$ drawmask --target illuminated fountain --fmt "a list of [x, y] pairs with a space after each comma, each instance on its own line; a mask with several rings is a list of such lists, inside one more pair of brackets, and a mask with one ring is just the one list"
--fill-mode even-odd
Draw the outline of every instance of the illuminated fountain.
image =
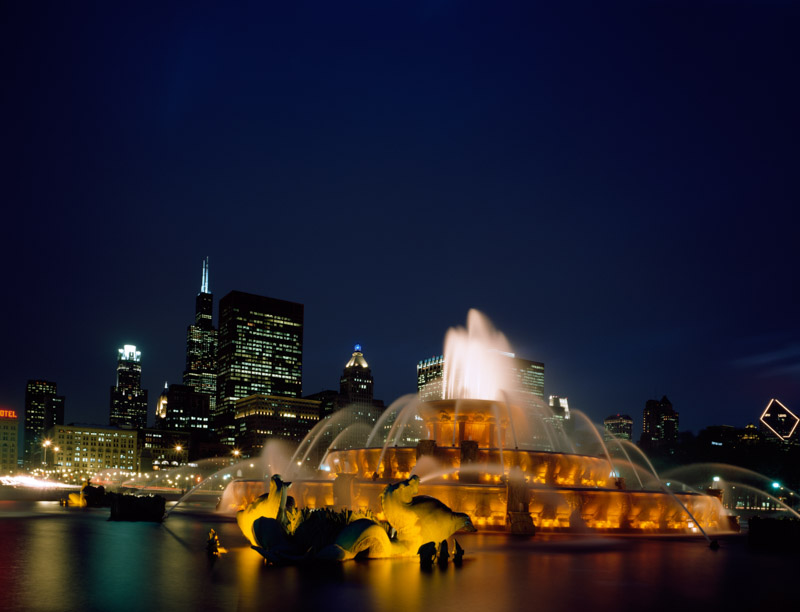
[[[584, 431], [593, 438], [601, 456], [578, 453], [563, 424], [540, 398], [516, 388], [509, 363], [513, 357], [507, 340], [476, 310], [469, 311], [467, 328], [449, 329], [445, 339], [444, 370], [438, 400], [423, 401], [417, 396], [403, 398], [388, 408], [358, 448], [337, 448], [336, 441], [342, 438], [341, 428], [327, 437], [334, 440], [318, 465], [313, 465], [311, 451], [337, 416], [318, 424], [290, 460], [285, 460], [278, 470], [294, 483], [289, 492], [298, 508], [352, 509], [385, 518], [380, 497], [388, 485], [418, 475], [420, 493], [438, 499], [454, 511], [467, 514], [476, 527], [532, 534], [533, 530], [684, 534], [730, 531], [731, 525], [718, 496], [689, 491], [673, 492], [656, 478], [644, 481], [631, 461], [612, 461], [599, 433], [584, 416]], [[230, 498], [243, 497], [247, 486], [252, 497], [252, 483], [234, 481], [225, 494]], [[627, 463], [641, 489], [628, 489], [619, 471]], [[645, 489], [644, 482], [656, 483]]]

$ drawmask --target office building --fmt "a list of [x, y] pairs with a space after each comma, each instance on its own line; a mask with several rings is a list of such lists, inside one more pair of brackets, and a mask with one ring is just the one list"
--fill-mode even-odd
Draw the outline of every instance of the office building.
[[48, 436], [51, 441], [51, 453], [48, 457], [48, 464], [58, 470], [67, 472], [77, 481], [90, 477], [102, 470], [109, 469], [131, 472], [138, 471], [139, 462], [137, 441], [138, 435], [137, 430], [77, 424], [55, 426], [48, 431]]
[[18, 417], [15, 410], [7, 409], [0, 409], [0, 476], [12, 475], [18, 471], [18, 451], [17, 446], [19, 423]]
[[210, 397], [207, 393], [199, 392], [187, 385], [172, 384], [166, 392], [165, 405], [165, 429], [171, 431], [194, 432], [201, 432], [205, 433], [210, 431]]
[[424, 401], [431, 401], [443, 399], [444, 395], [443, 379], [444, 367], [444, 355], [439, 355], [418, 362], [417, 367], [417, 387], [420, 398]]
[[145, 428], [147, 424], [148, 392], [141, 388], [141, 352], [136, 350], [136, 345], [126, 345], [118, 351], [117, 384], [110, 389], [110, 425], [125, 428]]
[[[319, 448], [322, 452], [318, 455], [309, 455], [309, 462], [321, 458], [325, 451], [335, 440], [335, 448], [340, 449], [362, 447], [385, 409], [384, 401], [374, 398], [374, 382], [370, 367], [365, 358], [360, 344], [356, 344], [350, 357], [346, 363], [341, 376], [339, 391], [327, 390], [306, 397], [320, 401], [321, 418], [331, 417], [329, 424], [319, 435]], [[395, 420], [391, 418], [384, 423], [387, 433]]]
[[370, 368], [364, 357], [361, 345], [356, 343], [353, 352], [343, 371], [340, 381], [339, 404], [341, 408], [351, 408], [353, 416], [353, 422], [359, 422], [371, 425], [375, 424], [383, 411], [384, 405], [382, 401], [374, 399], [374, 383]]
[[643, 412], [642, 433], [640, 444], [643, 448], [673, 450], [677, 444], [678, 440], [679, 414], [674, 409], [667, 397], [663, 396], [661, 400], [652, 399], [647, 401]]
[[238, 400], [253, 395], [276, 396], [300, 398], [302, 389], [303, 305], [267, 297], [232, 291], [220, 300], [217, 360], [217, 400], [213, 420], [213, 428], [222, 443], [233, 446], [237, 435], [235, 420]]
[[206, 394], [209, 398], [209, 408], [213, 414], [215, 409], [217, 393], [216, 387], [217, 373], [216, 357], [217, 347], [217, 331], [213, 326], [213, 297], [209, 289], [209, 276], [208, 257], [203, 262], [203, 267], [200, 292], [196, 295], [195, 322], [187, 328], [186, 368], [183, 374], [183, 384], [200, 393]]
[[190, 451], [190, 437], [188, 433], [184, 432], [169, 431], [160, 429], [143, 429], [138, 431], [137, 444], [137, 472], [144, 472], [154, 470], [174, 468], [187, 463]]
[[510, 368], [513, 376], [512, 380], [516, 382], [518, 389], [522, 392], [536, 398], [544, 399], [544, 372], [545, 368], [543, 363], [523, 359], [512, 355], [510, 358]]
[[[517, 357], [514, 353], [502, 353], [508, 358], [507, 365], [511, 380], [516, 386], [515, 390], [521, 392], [524, 397], [529, 396], [534, 403], [544, 399], [544, 372], [545, 368], [543, 363], [532, 361]], [[443, 354], [417, 362], [417, 387], [421, 400], [426, 401], [444, 399], [444, 372], [446, 363]]]
[[244, 457], [259, 456], [268, 438], [277, 438], [298, 444], [319, 420], [320, 408], [320, 401], [284, 396], [271, 396], [258, 394], [253, 395], [237, 400], [235, 420], [236, 432], [236, 445]]
[[331, 389], [328, 389], [305, 396], [304, 399], [314, 400], [320, 402], [320, 420], [336, 412], [340, 407], [339, 399], [340, 395], [339, 391]]
[[618, 414], [607, 417], [604, 421], [604, 439], [609, 440], [613, 438], [628, 440], [632, 440], [633, 419], [629, 415], [623, 414]]
[[26, 385], [25, 404], [24, 439], [24, 464], [30, 467], [41, 464], [44, 459], [44, 450], [42, 445], [46, 437], [46, 433], [52, 426], [64, 423], [64, 415], [65, 397], [58, 395], [56, 382], [42, 380], [29, 380]]

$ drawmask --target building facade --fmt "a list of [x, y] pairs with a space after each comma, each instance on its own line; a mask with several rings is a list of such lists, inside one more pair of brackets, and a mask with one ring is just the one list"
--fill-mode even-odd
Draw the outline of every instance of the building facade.
[[29, 380], [26, 385], [25, 406], [24, 441], [24, 464], [30, 467], [43, 463], [44, 451], [42, 445], [46, 437], [46, 432], [53, 426], [64, 423], [64, 415], [65, 397], [58, 395], [56, 382], [42, 380]]
[[523, 359], [515, 356], [510, 358], [510, 368], [513, 376], [513, 380], [517, 383], [519, 390], [532, 396], [537, 398], [544, 399], [544, 390], [545, 368], [544, 363]]
[[187, 463], [190, 450], [190, 438], [188, 433], [163, 430], [159, 429], [145, 429], [137, 431], [137, 471], [140, 472], [177, 467]]
[[133, 428], [145, 428], [147, 424], [148, 392], [141, 388], [141, 352], [136, 350], [136, 345], [125, 345], [118, 352], [117, 377], [117, 384], [110, 389], [110, 411], [109, 424], [113, 426]]
[[216, 385], [217, 375], [216, 355], [217, 349], [217, 331], [213, 326], [213, 297], [209, 289], [209, 278], [208, 257], [203, 261], [203, 270], [200, 291], [196, 297], [195, 322], [187, 328], [186, 359], [186, 368], [183, 374], [183, 384], [200, 393], [206, 394], [209, 398], [209, 408], [213, 414], [215, 409], [217, 393]]
[[206, 393], [197, 391], [188, 385], [172, 384], [166, 392], [165, 421], [165, 429], [172, 431], [192, 432], [196, 431], [206, 433], [210, 431], [210, 396]]
[[138, 471], [139, 460], [138, 453], [138, 434], [136, 430], [88, 425], [58, 425], [48, 430], [48, 436], [51, 441], [52, 454], [48, 458], [48, 464], [57, 470], [67, 472], [76, 480], [81, 480], [89, 477], [104, 469], [131, 471]]
[[347, 363], [340, 378], [339, 403], [340, 408], [351, 408], [353, 415], [353, 422], [359, 422], [371, 425], [375, 425], [383, 410], [384, 406], [382, 400], [374, 400], [374, 382], [371, 370], [363, 355], [361, 344], [356, 344], [351, 357]]
[[15, 410], [7, 409], [0, 409], [0, 476], [12, 475], [18, 471], [18, 450], [17, 445], [19, 425], [19, 420]]
[[421, 400], [426, 401], [433, 401], [443, 399], [444, 395], [444, 356], [440, 355], [417, 362], [417, 388]]
[[258, 456], [269, 438], [278, 438], [298, 444], [319, 420], [320, 410], [320, 401], [282, 396], [273, 396], [254, 394], [236, 401], [235, 421], [237, 434], [236, 444], [243, 456], [249, 457]]
[[302, 394], [303, 305], [273, 298], [232, 291], [220, 300], [217, 360], [217, 400], [213, 417], [213, 428], [222, 443], [233, 446], [237, 436], [236, 418], [238, 400], [255, 394], [299, 398]]
[[[516, 386], [516, 390], [537, 399], [533, 401], [544, 400], [545, 367], [543, 363], [520, 358], [512, 353], [504, 354], [508, 359], [507, 364], [511, 379]], [[443, 354], [417, 362], [417, 387], [420, 398], [424, 401], [428, 401], [444, 399], [444, 381], [445, 359]]]
[[620, 414], [611, 415], [604, 420], [604, 439], [609, 440], [613, 438], [619, 439], [632, 440], [633, 426], [633, 419], [628, 415]]
[[643, 448], [659, 449], [663, 448], [667, 449], [674, 448], [678, 442], [679, 414], [674, 409], [667, 397], [663, 396], [661, 400], [652, 399], [647, 401], [643, 412], [642, 433], [640, 444]]

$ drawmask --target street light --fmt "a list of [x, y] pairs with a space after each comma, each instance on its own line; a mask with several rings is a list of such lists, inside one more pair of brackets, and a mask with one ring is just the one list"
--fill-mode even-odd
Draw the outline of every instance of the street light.
[[51, 440], [47, 439], [45, 439], [42, 445], [44, 449], [44, 460], [43, 462], [46, 467], [47, 464], [47, 458], [46, 460], [47, 448], [52, 444]]

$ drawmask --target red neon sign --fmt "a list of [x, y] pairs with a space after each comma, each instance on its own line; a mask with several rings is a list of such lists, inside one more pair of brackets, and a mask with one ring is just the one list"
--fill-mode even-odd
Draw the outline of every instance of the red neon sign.
[[17, 416], [16, 411], [8, 409], [0, 409], [0, 418], [17, 419]]

